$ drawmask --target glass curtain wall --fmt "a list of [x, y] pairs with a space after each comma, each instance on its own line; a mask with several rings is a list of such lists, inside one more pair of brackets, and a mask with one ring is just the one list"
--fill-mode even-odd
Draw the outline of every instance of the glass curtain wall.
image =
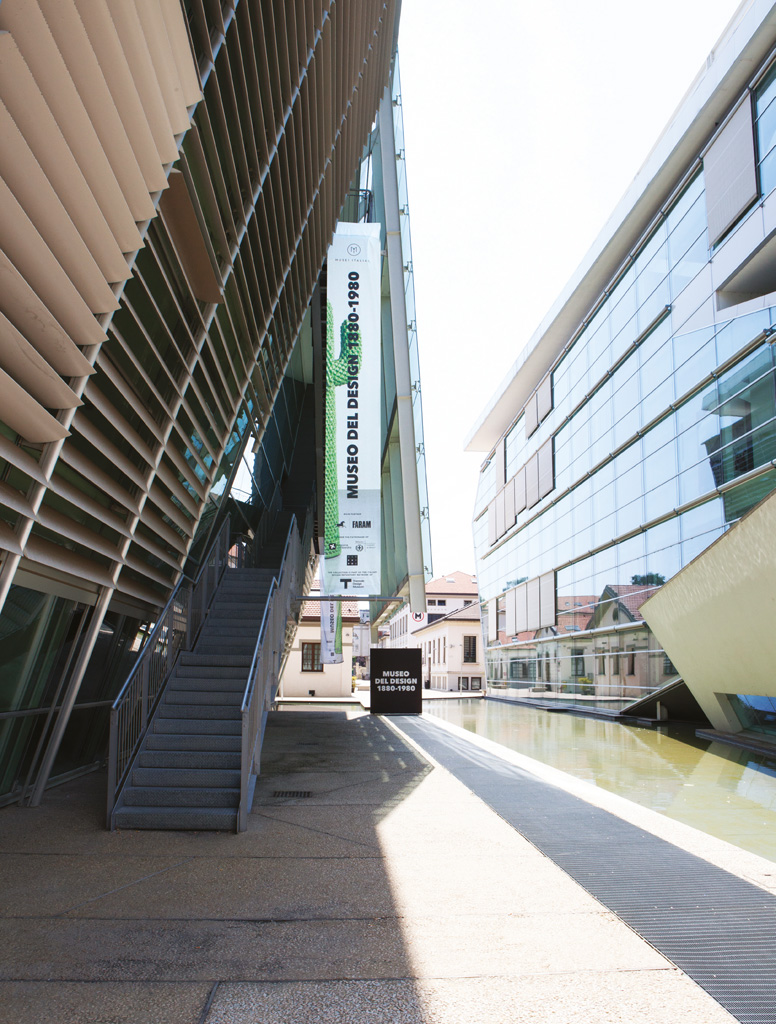
[[[639, 611], [650, 595], [776, 487], [776, 348], [770, 338], [776, 326], [776, 308], [764, 308], [690, 332], [673, 323], [672, 303], [709, 260], [703, 173], [699, 171], [646, 237], [553, 368], [551, 409], [537, 426], [522, 413], [480, 472], [474, 531], [491, 691], [509, 695], [570, 694], [574, 700], [620, 708], [677, 677], [674, 669]], [[552, 486], [542, 499], [518, 511], [515, 525], [494, 543], [488, 519], [502, 482], [518, 479], [537, 451], [549, 442], [552, 454]], [[538, 578], [554, 580], [555, 609], [547, 625], [537, 629], [509, 629], [508, 592]], [[776, 137], [776, 70], [766, 77], [755, 99], [763, 195], [776, 183], [768, 163]]]
[[[92, 608], [80, 601], [12, 585], [0, 624], [0, 805], [21, 798], [31, 783], [60, 706], [70, 669], [77, 654]], [[55, 761], [53, 776], [61, 777], [99, 762], [104, 755], [110, 702], [137, 655], [148, 625], [135, 617], [110, 611], [104, 620], [62, 744]], [[39, 642], [42, 635], [50, 640], [46, 645]]]

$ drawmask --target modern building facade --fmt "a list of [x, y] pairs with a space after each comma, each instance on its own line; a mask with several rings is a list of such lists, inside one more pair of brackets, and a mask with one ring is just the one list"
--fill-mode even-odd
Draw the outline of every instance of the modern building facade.
[[[471, 431], [466, 447], [484, 452], [473, 526], [488, 662], [489, 694], [621, 709], [678, 679], [675, 657], [691, 687], [686, 658], [644, 619], [642, 605], [776, 487], [776, 350], [771, 338], [776, 324], [776, 131], [776, 10], [770, 2], [743, 2], [607, 225]], [[724, 689], [733, 695], [776, 693], [774, 681], [733, 672]], [[771, 636], [750, 632], [729, 644], [768, 645]], [[772, 538], [760, 533], [760, 545], [772, 545]]]
[[[421, 606], [425, 566], [430, 565], [425, 475], [396, 43], [400, 4], [394, 0], [317, 0], [302, 3], [190, 0], [4, 0], [0, 6], [1, 228], [0, 345], [0, 667], [0, 800], [39, 800], [45, 784], [98, 764], [105, 757], [109, 705], [182, 575], [191, 578], [228, 514], [232, 541], [267, 536], [267, 520], [282, 511], [312, 525], [311, 564], [323, 533], [321, 397], [325, 372], [325, 257], [338, 220], [379, 220], [383, 253], [383, 534], [385, 595], [405, 595]], [[288, 621], [299, 614], [299, 595], [292, 595]]]

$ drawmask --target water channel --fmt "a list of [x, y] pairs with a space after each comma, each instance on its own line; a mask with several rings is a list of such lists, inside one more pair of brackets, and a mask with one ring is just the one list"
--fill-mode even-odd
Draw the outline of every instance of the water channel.
[[776, 862], [776, 759], [696, 737], [692, 728], [679, 726], [641, 727], [488, 699], [465, 699], [424, 701], [423, 714], [443, 719], [511, 749]]

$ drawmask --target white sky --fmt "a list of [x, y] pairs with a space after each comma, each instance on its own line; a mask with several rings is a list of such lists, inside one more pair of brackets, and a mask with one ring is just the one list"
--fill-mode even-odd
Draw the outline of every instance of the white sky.
[[471, 519], [481, 454], [463, 452], [463, 443], [474, 422], [605, 223], [739, 4], [733, 0], [584, 0], [479, 0], [403, 0], [399, 44], [428, 477], [434, 575], [474, 570]]

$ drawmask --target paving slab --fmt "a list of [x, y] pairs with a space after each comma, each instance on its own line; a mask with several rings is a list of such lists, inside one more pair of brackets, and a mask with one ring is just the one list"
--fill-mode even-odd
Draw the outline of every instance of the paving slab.
[[310, 857], [287, 860], [279, 858], [201, 858], [188, 860], [162, 873], [153, 874], [135, 884], [130, 904], [124, 889], [108, 893], [102, 898], [72, 912], [71, 916], [110, 918], [121, 916], [142, 919], [291, 919], [345, 919], [395, 915], [395, 904], [382, 857], [371, 858], [327, 857]]
[[331, 978], [391, 978], [408, 976], [411, 972], [400, 922], [395, 918], [373, 918], [360, 920], [247, 921], [223, 920], [113, 920], [55, 919], [47, 921], [45, 929], [29, 919], [4, 922], [0, 926], [0, 967], [3, 979], [18, 981], [131, 981], [183, 982], [215, 980], [289, 980]]
[[138, 895], [154, 881], [161, 887], [170, 887], [170, 873], [180, 871], [187, 859], [135, 857], [105, 857], [27, 853], [2, 856], [3, 886], [0, 895], [0, 912], [3, 916], [22, 917], [55, 916], [79, 911], [93, 913], [97, 904], [113, 898], [113, 905], [126, 906], [128, 888], [133, 887]]
[[367, 980], [267, 985], [257, 984], [222, 984], [217, 989], [207, 1021], [212, 1024], [417, 1024], [624, 1024], [721, 1024], [731, 1024], [732, 1018], [716, 1004], [709, 1005], [708, 997], [676, 969], [660, 976], [658, 985], [653, 971], [605, 972], [593, 970], [583, 973], [558, 973], [535, 976], [377, 981]]
[[[104, 777], [95, 774], [49, 791], [40, 809], [6, 808], [0, 815], [0, 1024], [304, 1024], [370, 1024], [432, 1024], [516, 1022], [628, 1022], [726, 1024], [731, 1015], [469, 790], [386, 721], [353, 708], [296, 707], [269, 715], [260, 779], [246, 833], [104, 831]], [[502, 786], [509, 773], [497, 764], [494, 770]], [[574, 807], [579, 822], [589, 819], [587, 808]]]
[[191, 1024], [201, 1018], [213, 987], [210, 983], [172, 984], [148, 982], [137, 983], [125, 982], [57, 982], [0, 982], [0, 1020], [15, 1024]]

